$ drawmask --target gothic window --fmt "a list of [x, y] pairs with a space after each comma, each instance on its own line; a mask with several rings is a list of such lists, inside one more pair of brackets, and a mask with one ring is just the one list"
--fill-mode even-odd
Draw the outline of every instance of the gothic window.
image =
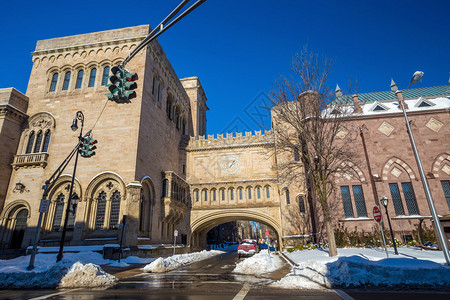
[[234, 190], [232, 189], [230, 189], [230, 200], [234, 200]]
[[64, 208], [64, 201], [65, 197], [63, 193], [59, 194], [56, 200], [55, 210], [54, 215], [52, 227], [53, 232], [54, 231], [58, 231], [60, 230], [63, 216]]
[[206, 198], [208, 198], [207, 195], [207, 190], [205, 190], [207, 189], [203, 190], [204, 200], [205, 201], [209, 200]]
[[112, 196], [111, 199], [111, 211], [110, 216], [109, 229], [117, 229], [119, 222], [120, 204], [120, 200], [121, 196], [119, 191], [115, 191]]
[[299, 208], [299, 212], [303, 214], [306, 212], [305, 205], [305, 200], [304, 195], [303, 197], [302, 195], [298, 197]]
[[199, 190], [195, 190], [194, 192], [195, 194], [196, 202], [200, 201], [199, 200]]
[[62, 90], [67, 90], [69, 89], [69, 85], [70, 81], [71, 73], [72, 72], [68, 71], [65, 74], [63, 83], [63, 87]]
[[285, 190], [286, 204], [290, 205], [288, 204], [290, 204], [290, 199], [289, 190], [287, 189]]
[[26, 150], [25, 154], [26, 153], [27, 154], [32, 153], [33, 146], [35, 137], [35, 132], [33, 131], [32, 130], [29, 136]]
[[248, 199], [251, 199], [252, 198], [252, 194], [251, 189], [250, 187], [247, 188], [248, 192]]
[[56, 88], [58, 77], [58, 73], [54, 73], [52, 77], [51, 83], [50, 85], [49, 92], [53, 92], [57, 89]]
[[44, 141], [42, 149], [42, 152], [47, 152], [48, 150], [49, 143], [51, 134], [50, 130], [47, 130], [44, 136]]
[[212, 191], [213, 195], [213, 201], [216, 201], [216, 190], [215, 189]]
[[354, 216], [353, 210], [352, 203], [351, 199], [349, 186], [342, 186], [340, 187], [341, 193], [341, 195], [343, 203], [345, 218], [353, 218]]
[[163, 195], [161, 196], [165, 197], [168, 197], [169, 191], [169, 183], [168, 179], [164, 179], [163, 182]]
[[389, 186], [393, 203], [396, 215], [405, 215], [404, 209], [403, 205], [399, 188], [397, 183], [390, 183]]
[[42, 131], [39, 131], [37, 135], [36, 143], [35, 144], [34, 151], [32, 152], [37, 153], [41, 152], [40, 151], [40, 147], [42, 142]]
[[450, 209], [450, 180], [442, 180], [441, 183], [444, 193], [445, 198], [449, 209]]
[[241, 188], [237, 189], [239, 190], [239, 200], [242, 200], [243, 198], [243, 189]]
[[82, 87], [82, 83], [84, 74], [84, 71], [83, 70], [79, 70], [77, 76], [76, 82], [75, 89], [80, 89]]
[[91, 70], [89, 78], [88, 87], [94, 87], [95, 83], [96, 73], [97, 69], [95, 68], [91, 69]]
[[97, 207], [95, 223], [95, 228], [96, 230], [101, 229], [103, 229], [104, 223], [105, 214], [106, 208], [106, 193], [102, 191], [99, 195], [97, 199]]
[[108, 84], [108, 79], [110, 71], [110, 67], [109, 66], [106, 66], [105, 68], [104, 66], [103, 73], [101, 86], [102, 85], [104, 86]]
[[419, 215], [419, 211], [418, 208], [414, 191], [411, 182], [403, 182], [405, 183], [401, 183], [404, 196], [409, 215]]
[[225, 199], [225, 189], [221, 189], [222, 201], [226, 200]]
[[364, 196], [363, 192], [362, 187], [361, 185], [354, 185], [353, 187], [352, 185], [353, 194], [355, 202], [355, 205], [358, 217], [367, 217], [367, 213]]
[[256, 192], [257, 190], [257, 198], [260, 199], [261, 197], [261, 191], [260, 187], [257, 187]]
[[270, 197], [270, 189], [267, 185], [266, 190], [266, 198], [269, 199]]

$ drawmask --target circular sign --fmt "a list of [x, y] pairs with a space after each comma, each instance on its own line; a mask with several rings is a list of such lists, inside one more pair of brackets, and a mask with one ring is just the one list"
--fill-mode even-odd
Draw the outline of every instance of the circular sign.
[[374, 206], [373, 209], [373, 214], [374, 220], [378, 223], [382, 222], [381, 221], [381, 213], [379, 208], [377, 207], [379, 206]]
[[239, 159], [235, 156], [227, 156], [222, 159], [221, 166], [222, 170], [226, 173], [232, 175], [238, 172], [240, 168], [240, 163]]

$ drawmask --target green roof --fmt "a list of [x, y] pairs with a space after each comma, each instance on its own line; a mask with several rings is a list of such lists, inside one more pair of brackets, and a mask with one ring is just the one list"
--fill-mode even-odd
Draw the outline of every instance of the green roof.
[[[445, 96], [450, 95], [450, 87], [446, 85], [444, 86], [427, 87], [421, 88], [409, 89], [407, 95], [407, 99], [422, 97], [441, 96]], [[361, 103], [368, 103], [378, 101], [387, 101], [392, 100], [396, 101], [397, 99], [394, 92], [390, 91], [381, 91], [383, 92], [362, 93], [358, 94], [358, 101]], [[353, 101], [351, 95], [346, 95], [335, 98], [331, 103], [338, 104], [353, 104]], [[403, 96], [405, 91], [403, 89]]]

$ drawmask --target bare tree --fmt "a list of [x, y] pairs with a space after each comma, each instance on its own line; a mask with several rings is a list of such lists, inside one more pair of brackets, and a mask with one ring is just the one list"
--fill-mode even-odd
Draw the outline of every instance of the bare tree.
[[[337, 216], [336, 210], [333, 206], [335, 202], [331, 197], [334, 191], [334, 176], [338, 173], [351, 172], [346, 168], [351, 168], [352, 164], [347, 162], [355, 161], [356, 154], [352, 149], [352, 142], [357, 136], [351, 133], [356, 131], [351, 129], [349, 124], [344, 124], [348, 118], [352, 109], [348, 106], [333, 104], [335, 97], [334, 93], [326, 84], [333, 66], [333, 61], [310, 52], [305, 48], [292, 59], [292, 75], [288, 77], [281, 77], [277, 80], [272, 96], [272, 117], [279, 175], [282, 181], [289, 184], [296, 181], [309, 179], [315, 194], [314, 201], [318, 203], [322, 215], [321, 219], [326, 230], [329, 247], [329, 256], [337, 255], [332, 219]], [[294, 156], [301, 157], [301, 161]]]

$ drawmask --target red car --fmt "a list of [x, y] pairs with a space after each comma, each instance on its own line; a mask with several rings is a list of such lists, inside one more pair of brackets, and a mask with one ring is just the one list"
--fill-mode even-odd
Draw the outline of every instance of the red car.
[[254, 254], [257, 252], [258, 246], [256, 242], [257, 241], [249, 240], [242, 240], [239, 245], [237, 250], [239, 258], [242, 256], [249, 256]]

